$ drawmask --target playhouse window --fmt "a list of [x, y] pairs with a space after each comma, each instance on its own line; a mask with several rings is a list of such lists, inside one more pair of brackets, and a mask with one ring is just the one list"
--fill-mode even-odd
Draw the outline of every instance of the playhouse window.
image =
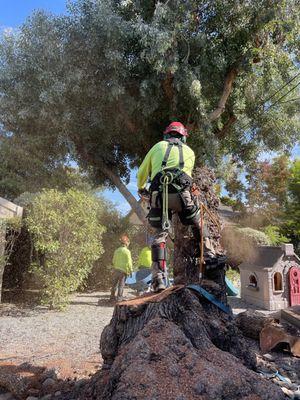
[[277, 272], [274, 275], [274, 290], [277, 291], [281, 291], [283, 290], [282, 283], [282, 277], [281, 273]]
[[257, 279], [255, 275], [250, 275], [249, 278], [249, 284], [248, 286], [256, 288], [257, 286]]

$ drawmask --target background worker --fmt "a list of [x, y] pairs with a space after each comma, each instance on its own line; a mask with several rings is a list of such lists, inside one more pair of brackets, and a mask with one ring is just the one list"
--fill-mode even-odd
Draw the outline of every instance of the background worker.
[[[147, 154], [138, 171], [137, 180], [139, 194], [142, 196], [146, 195], [147, 191], [145, 187], [149, 176], [151, 181], [150, 188], [150, 211], [148, 215], [148, 220], [152, 227], [156, 228], [156, 234], [152, 244], [152, 285], [154, 291], [159, 291], [165, 288], [164, 277], [165, 279], [166, 257], [166, 242], [169, 231], [168, 220], [171, 220], [172, 212], [177, 212], [179, 216], [181, 223], [194, 226], [194, 233], [200, 245], [200, 210], [197, 204], [195, 203], [191, 193], [192, 181], [192, 173], [195, 161], [195, 156], [193, 151], [190, 147], [186, 145], [186, 139], [188, 135], [186, 128], [179, 122], [172, 122], [164, 131], [163, 140], [154, 145]], [[213, 249], [206, 246], [209, 244], [208, 233], [206, 229], [204, 255], [214, 257]], [[164, 199], [167, 197], [167, 208], [163, 210]], [[165, 184], [165, 178], [170, 184]]]
[[[110, 299], [112, 300], [123, 301], [123, 295], [126, 277], [132, 273], [133, 271], [131, 252], [128, 248], [130, 241], [127, 235], [122, 235], [120, 239], [122, 245], [115, 250], [113, 257], [113, 266], [114, 270], [113, 272], [111, 294]], [[117, 299], [116, 296], [116, 289], [117, 291]]]

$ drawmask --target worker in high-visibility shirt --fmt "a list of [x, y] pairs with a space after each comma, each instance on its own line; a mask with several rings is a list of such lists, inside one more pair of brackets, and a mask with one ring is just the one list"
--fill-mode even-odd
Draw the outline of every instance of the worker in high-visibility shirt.
[[138, 269], [141, 270], [139, 269], [151, 268], [152, 260], [152, 256], [151, 249], [147, 244], [141, 251], [139, 255], [138, 262]]
[[[195, 235], [200, 241], [200, 209], [195, 203], [191, 193], [192, 181], [192, 176], [195, 160], [195, 155], [193, 151], [186, 143], [186, 139], [188, 135], [186, 128], [179, 122], [172, 122], [164, 132], [163, 140], [154, 145], [147, 154], [138, 171], [137, 178], [138, 190], [141, 197], [147, 194], [146, 185], [149, 176], [151, 182], [149, 190], [150, 192], [150, 211], [148, 215], [149, 224], [157, 230], [152, 246], [152, 286], [154, 291], [161, 291], [166, 287], [164, 282], [166, 265], [166, 242], [168, 235], [168, 227], [164, 225], [165, 214], [167, 214], [167, 219], [171, 220], [173, 212], [177, 212], [181, 222], [185, 225], [193, 225]], [[213, 256], [213, 249], [210, 244], [208, 232], [206, 228], [204, 233], [205, 255]], [[169, 180], [168, 189], [168, 203], [166, 209], [163, 211], [163, 195], [166, 199], [166, 193], [163, 192], [163, 182], [167, 175]]]
[[[115, 250], [113, 257], [113, 268], [114, 268], [112, 280], [111, 296], [110, 299], [113, 300], [122, 301], [126, 277], [132, 273], [133, 269], [131, 253], [128, 248], [130, 241], [127, 235], [123, 235], [120, 239], [122, 246]], [[116, 296], [116, 289], [117, 291], [117, 299]]]

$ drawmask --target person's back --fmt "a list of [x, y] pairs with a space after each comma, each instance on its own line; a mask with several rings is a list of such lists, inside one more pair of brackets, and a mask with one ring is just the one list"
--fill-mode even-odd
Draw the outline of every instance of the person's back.
[[124, 245], [121, 246], [115, 250], [113, 257], [113, 267], [118, 270], [122, 271], [128, 275], [132, 272], [132, 264], [131, 253], [129, 249]]
[[130, 241], [127, 235], [122, 235], [120, 239], [122, 245], [116, 249], [114, 253], [112, 262], [114, 270], [112, 280], [111, 297], [110, 295], [111, 300], [115, 300], [115, 293], [118, 288], [117, 295], [117, 301], [121, 301], [123, 298], [123, 294], [126, 278], [126, 277], [132, 273], [132, 262], [131, 253], [128, 248]]
[[[162, 166], [164, 158], [166, 154], [169, 144], [169, 140], [164, 140], [155, 144], [148, 153], [145, 158], [138, 171], [137, 178], [138, 189], [143, 189], [147, 182], [148, 177], [149, 175], [152, 182], [156, 175], [164, 169], [168, 169], [179, 168], [180, 164], [180, 156], [179, 152], [178, 145], [174, 145], [171, 149], [165, 166]], [[191, 177], [194, 166], [195, 160], [195, 156], [193, 150], [186, 144], [182, 143], [182, 150], [184, 161], [184, 165], [182, 169], [183, 173], [184, 173]]]
[[138, 262], [139, 269], [144, 268], [150, 268], [152, 263], [152, 260], [151, 249], [149, 246], [145, 246], [141, 251], [139, 255]]

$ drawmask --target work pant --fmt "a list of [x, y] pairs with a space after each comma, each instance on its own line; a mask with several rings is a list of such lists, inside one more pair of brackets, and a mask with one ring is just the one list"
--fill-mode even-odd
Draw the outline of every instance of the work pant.
[[[171, 219], [173, 211], [177, 213], [182, 223], [192, 225], [198, 233], [199, 239], [200, 237], [200, 212], [193, 199], [190, 191], [188, 188], [180, 193], [169, 193], [168, 198], [169, 218]], [[152, 248], [152, 281], [165, 278], [165, 269], [163, 263], [155, 260], [155, 250], [163, 245], [165, 248], [168, 235], [168, 231], [164, 231], [160, 222], [160, 227], [156, 227], [155, 230], [154, 239], [151, 246]], [[209, 237], [209, 233], [205, 225], [204, 228], [203, 236], [204, 244], [204, 254], [213, 254], [214, 250]], [[151, 196], [151, 205], [150, 203], [151, 210], [161, 210], [162, 205], [157, 197], [159, 192], [153, 192]], [[195, 214], [195, 210], [199, 211]], [[192, 218], [188, 218], [192, 215]], [[200, 240], [199, 241], [199, 247], [200, 245]]]
[[117, 300], [120, 301], [122, 300], [123, 296], [124, 288], [127, 275], [123, 271], [116, 269], [114, 269], [112, 279], [111, 298], [111, 299], [115, 299], [116, 289], [117, 291]]

